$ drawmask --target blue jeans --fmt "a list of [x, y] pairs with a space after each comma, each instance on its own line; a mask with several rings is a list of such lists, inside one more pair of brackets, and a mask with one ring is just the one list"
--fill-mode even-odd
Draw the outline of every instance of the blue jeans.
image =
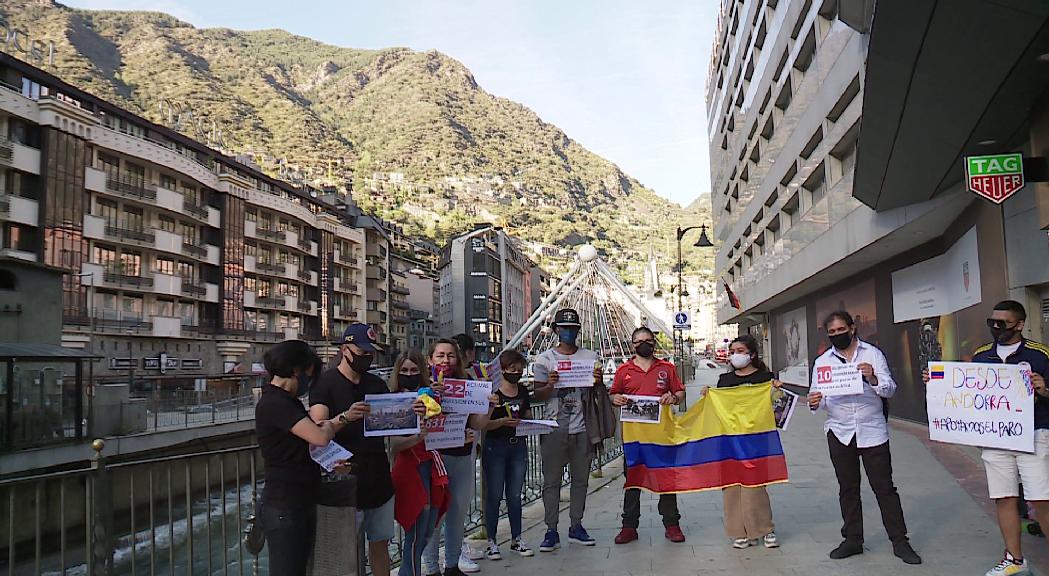
[[315, 505], [287, 506], [265, 502], [262, 509], [261, 520], [261, 527], [266, 537], [266, 545], [268, 549], [270, 574], [292, 576], [305, 576], [307, 565], [313, 551], [316, 523], [316, 510]]
[[[472, 453], [464, 456], [454, 456], [442, 454], [449, 481], [448, 489], [450, 493], [449, 507], [443, 519], [445, 548], [445, 568], [457, 567], [462, 548], [465, 531], [465, 520], [474, 497], [475, 481], [475, 457]], [[430, 571], [437, 572], [441, 534], [440, 525], [434, 531], [423, 553], [423, 565]]]
[[485, 442], [482, 464], [482, 469], [486, 484], [485, 521], [489, 539], [497, 540], [497, 530], [499, 518], [499, 507], [505, 491], [511, 534], [514, 539], [520, 538], [522, 531], [522, 490], [524, 483], [527, 461], [527, 445], [524, 437], [493, 437], [489, 435]]
[[[435, 530], [438, 511], [427, 504], [420, 513], [411, 529], [405, 530], [402, 551], [402, 562], [398, 572], [399, 576], [420, 576], [424, 574], [421, 561], [424, 549]], [[428, 501], [431, 489], [431, 478], [432, 462], [421, 462], [418, 469]]]

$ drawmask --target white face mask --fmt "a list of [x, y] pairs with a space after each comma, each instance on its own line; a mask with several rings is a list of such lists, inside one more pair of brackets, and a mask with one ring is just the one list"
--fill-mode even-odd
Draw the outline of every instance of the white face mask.
[[738, 353], [733, 353], [730, 357], [730, 362], [732, 366], [736, 369], [741, 369], [746, 367], [751, 364], [752, 360], [750, 354]]

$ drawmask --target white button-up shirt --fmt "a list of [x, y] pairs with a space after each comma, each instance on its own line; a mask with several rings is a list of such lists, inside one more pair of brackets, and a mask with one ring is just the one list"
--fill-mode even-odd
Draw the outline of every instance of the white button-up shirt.
[[849, 445], [855, 436], [858, 448], [866, 448], [881, 445], [889, 440], [887, 425], [883, 410], [882, 398], [891, 398], [896, 390], [896, 384], [893, 379], [884, 355], [877, 347], [859, 340], [853, 360], [844, 357], [832, 347], [816, 359], [812, 373], [810, 390], [818, 391], [816, 380], [817, 367], [840, 364], [844, 362], [858, 363], [870, 363], [879, 384], [875, 387], [864, 381], [864, 394], [828, 397], [822, 399], [819, 407], [827, 410], [828, 416], [825, 425], [825, 433], [830, 430], [842, 444]]

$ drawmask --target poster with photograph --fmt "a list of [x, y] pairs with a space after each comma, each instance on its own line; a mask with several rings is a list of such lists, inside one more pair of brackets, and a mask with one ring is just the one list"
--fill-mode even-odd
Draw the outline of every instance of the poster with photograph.
[[782, 388], [774, 388], [772, 395], [774, 415], [777, 428], [786, 431], [798, 403], [799, 395]]
[[806, 387], [810, 385], [806, 307], [801, 307], [785, 313], [776, 318], [776, 334], [778, 341], [775, 345], [780, 358], [783, 358], [782, 369], [778, 372], [779, 380], [789, 384]]
[[416, 392], [406, 392], [404, 393], [378, 394], [365, 394], [365, 402], [370, 405], [371, 412], [365, 417], [364, 428], [364, 437], [372, 437], [417, 434], [420, 430], [419, 418], [413, 410], [412, 406], [418, 396]]
[[655, 396], [624, 395], [629, 402], [621, 407], [621, 421], [629, 422], [655, 424], [660, 422], [661, 412], [659, 401], [659, 397]]

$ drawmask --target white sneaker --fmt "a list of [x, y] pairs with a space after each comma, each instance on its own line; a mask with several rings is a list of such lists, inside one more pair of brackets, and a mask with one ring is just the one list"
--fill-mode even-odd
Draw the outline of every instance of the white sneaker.
[[779, 546], [778, 540], [774, 532], [770, 532], [763, 537], [763, 543], [766, 548], [778, 548]]
[[461, 553], [458, 563], [458, 569], [464, 573], [475, 573], [480, 572], [480, 566], [474, 561], [469, 558], [465, 553]]
[[484, 558], [484, 552], [475, 548], [470, 544], [468, 539], [464, 539], [462, 550], [462, 554], [471, 560], [476, 561]]
[[501, 553], [497, 544], [494, 540], [489, 540], [487, 547], [484, 553], [486, 558], [489, 560], [501, 560], [502, 558]]
[[510, 547], [511, 551], [518, 553], [521, 557], [530, 557], [534, 556], [534, 552], [527, 545], [522, 539], [518, 538], [518, 539], [513, 540]]
[[751, 541], [746, 538], [735, 538], [732, 543], [733, 548], [739, 549], [743, 549], [747, 548], [751, 545]]
[[1025, 558], [1020, 564], [1016, 563], [1014, 557], [1006, 551], [1002, 561], [997, 565], [986, 572], [985, 576], [1025, 576], [1031, 574]]

